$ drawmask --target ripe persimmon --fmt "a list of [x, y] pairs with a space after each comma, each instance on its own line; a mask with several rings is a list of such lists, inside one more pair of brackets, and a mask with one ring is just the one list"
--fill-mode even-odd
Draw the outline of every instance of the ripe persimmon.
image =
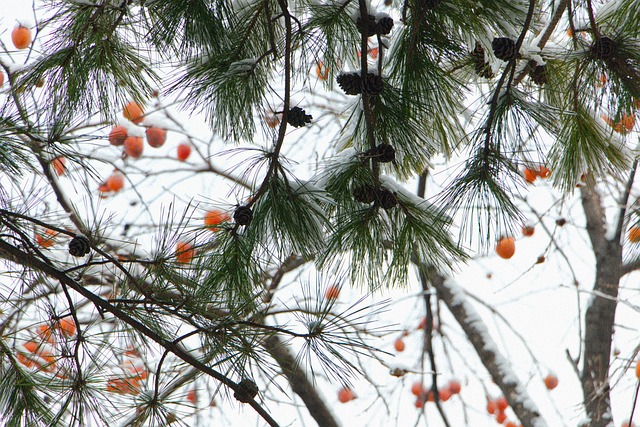
[[143, 120], [144, 116], [144, 110], [135, 101], [131, 101], [124, 106], [123, 111], [123, 116], [129, 120], [136, 124], [140, 124]]
[[496, 410], [497, 410], [496, 403], [494, 400], [488, 400], [486, 409], [489, 414], [495, 414]]
[[146, 129], [146, 135], [148, 144], [152, 147], [157, 148], [162, 146], [166, 141], [167, 130], [156, 127], [150, 127]]
[[438, 393], [440, 401], [444, 402], [448, 401], [451, 397], [453, 393], [452, 392], [448, 387], [444, 387], [440, 389], [439, 388]]
[[628, 235], [629, 241], [635, 243], [640, 242], [640, 226], [633, 226], [628, 230]]
[[23, 25], [19, 25], [14, 28], [11, 35], [12, 41], [14, 45], [17, 49], [24, 49], [28, 47], [31, 43], [32, 39], [31, 30]]
[[319, 79], [324, 81], [328, 79], [329, 72], [329, 68], [324, 65], [322, 61], [318, 61], [316, 67], [316, 74]]
[[338, 400], [342, 403], [346, 403], [350, 401], [355, 399], [356, 397], [355, 393], [351, 389], [347, 387], [344, 387], [338, 391]]
[[66, 317], [62, 319], [59, 321], [58, 326], [62, 334], [68, 337], [72, 337], [76, 332], [76, 326], [74, 320]]
[[423, 408], [424, 404], [424, 402], [419, 396], [414, 403], [414, 406], [418, 409], [419, 409]]
[[461, 383], [457, 380], [454, 379], [450, 380], [448, 384], [448, 388], [451, 392], [453, 394], [459, 394], [461, 391]]
[[29, 341], [23, 345], [25, 349], [31, 353], [36, 353], [38, 349], [38, 345], [37, 343], [33, 341]]
[[185, 264], [191, 262], [195, 255], [195, 249], [191, 243], [185, 242], [178, 242], [176, 245], [176, 258], [177, 262]]
[[181, 161], [186, 161], [190, 155], [191, 153], [191, 148], [190, 144], [182, 143], [178, 145], [177, 150], [177, 158]]
[[635, 374], [638, 380], [640, 380], [640, 361], [639, 359], [636, 363], [635, 370]]
[[228, 213], [213, 209], [206, 212], [204, 217], [204, 221], [205, 227], [209, 229], [214, 232], [219, 230], [218, 225], [231, 219]]
[[51, 161], [51, 166], [58, 176], [61, 176], [66, 170], [66, 158], [60, 156], [55, 158]]
[[106, 391], [119, 394], [138, 394], [140, 387], [139, 380], [136, 378], [112, 378], [107, 382]]
[[16, 358], [18, 362], [25, 366], [25, 367], [30, 368], [34, 366], [34, 362], [28, 357], [21, 353], [16, 354]]
[[52, 328], [48, 325], [44, 324], [39, 326], [38, 327], [36, 331], [37, 335], [44, 341], [46, 341], [53, 345], [55, 345], [55, 339], [54, 337]]
[[401, 352], [404, 351], [405, 347], [405, 345], [404, 341], [400, 338], [399, 338], [394, 341], [394, 348], [397, 352]]
[[529, 237], [533, 235], [535, 231], [535, 229], [533, 226], [527, 225], [528, 226], [523, 226], [522, 231], [523, 236]]
[[325, 294], [325, 298], [328, 300], [336, 300], [339, 296], [340, 292], [340, 288], [337, 286], [331, 285], [326, 289]]
[[501, 258], [508, 259], [514, 255], [515, 251], [515, 239], [512, 237], [502, 237], [498, 242], [496, 246], [496, 252]]
[[506, 420], [507, 419], [507, 415], [505, 414], [506, 413], [501, 411], [496, 414], [496, 420], [499, 424], [503, 424]]
[[548, 390], [552, 390], [556, 388], [558, 385], [559, 381], [557, 377], [553, 374], [548, 374], [544, 379], [544, 381], [545, 385]]
[[538, 175], [538, 173], [536, 170], [528, 168], [524, 168], [523, 173], [524, 179], [528, 182], [532, 184], [534, 183]]
[[124, 180], [124, 175], [120, 172], [116, 170], [109, 176], [106, 182], [107, 187], [110, 191], [117, 192], [121, 190], [124, 186], [125, 178]]
[[37, 244], [44, 248], [48, 248], [52, 246], [55, 242], [55, 238], [58, 234], [58, 232], [47, 228], [43, 233], [36, 233], [36, 236], [35, 236]]
[[411, 387], [411, 393], [416, 396], [419, 396], [423, 394], [425, 390], [423, 384], [419, 381], [417, 381], [413, 383]]
[[496, 407], [499, 412], [504, 412], [508, 407], [509, 406], [508, 402], [505, 397], [500, 397], [495, 400]]
[[110, 132], [108, 138], [110, 144], [115, 146], [119, 146], [123, 145], [125, 141], [128, 136], [128, 130], [123, 126], [118, 125], [113, 127]]
[[128, 136], [124, 142], [124, 152], [129, 156], [136, 159], [141, 157], [144, 149], [144, 143], [142, 137], [132, 136]]
[[198, 404], [197, 403], [197, 394], [195, 389], [192, 389], [187, 392], [187, 396], [186, 397], [189, 402], [194, 405]]
[[548, 178], [551, 174], [551, 170], [546, 167], [541, 165], [538, 170], [537, 173], [538, 176], [544, 179], [544, 178]]
[[0, 88], [4, 83], [4, 73], [0, 72]]

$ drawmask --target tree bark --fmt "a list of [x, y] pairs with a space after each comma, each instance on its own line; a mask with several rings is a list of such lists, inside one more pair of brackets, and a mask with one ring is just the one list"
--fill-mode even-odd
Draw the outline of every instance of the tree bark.
[[601, 200], [595, 189], [581, 188], [582, 204], [585, 213], [587, 229], [596, 259], [596, 274], [592, 297], [585, 314], [584, 341], [584, 355], [581, 381], [584, 402], [590, 427], [606, 427], [613, 422], [611, 410], [609, 378], [609, 370], [613, 331], [617, 301], [619, 282], [622, 272], [622, 246], [618, 240], [607, 240], [605, 236], [605, 227]]

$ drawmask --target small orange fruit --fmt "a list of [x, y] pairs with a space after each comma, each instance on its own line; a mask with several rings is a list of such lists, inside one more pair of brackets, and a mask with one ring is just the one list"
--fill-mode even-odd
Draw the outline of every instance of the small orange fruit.
[[316, 75], [317, 75], [319, 79], [324, 81], [328, 79], [329, 72], [329, 68], [324, 65], [322, 61], [318, 61], [316, 67]]
[[448, 384], [448, 388], [451, 392], [453, 394], [459, 394], [461, 391], [461, 383], [457, 380], [454, 379], [450, 380]]
[[214, 232], [219, 231], [218, 225], [229, 220], [230, 218], [229, 214], [218, 210], [210, 210], [205, 213], [204, 220], [205, 227], [209, 229]]
[[496, 402], [493, 400], [489, 400], [487, 403], [487, 408], [486, 406], [487, 411], [489, 414], [493, 414], [495, 413], [497, 409], [496, 406]]
[[187, 392], [187, 396], [186, 397], [189, 402], [194, 405], [198, 404], [197, 403], [197, 394], [195, 389], [192, 389]]
[[498, 242], [496, 246], [496, 252], [501, 258], [505, 259], [509, 259], [514, 255], [515, 251], [515, 239], [512, 237], [502, 237]]
[[14, 28], [11, 35], [12, 41], [14, 45], [17, 49], [24, 49], [28, 47], [31, 43], [32, 39], [31, 30], [25, 26], [19, 25]]
[[101, 183], [98, 188], [99, 195], [101, 198], [105, 198], [108, 197], [109, 193], [111, 193], [111, 189], [109, 187], [107, 183], [107, 181], [106, 181], [102, 183]]
[[60, 176], [65, 173], [66, 167], [66, 158], [61, 156], [54, 158], [51, 162], [51, 166], [58, 176]]
[[635, 423], [631, 422], [630, 424], [629, 421], [626, 421], [621, 424], [621, 427], [635, 427]]
[[117, 126], [113, 127], [110, 132], [108, 138], [110, 144], [115, 146], [119, 146], [123, 145], [128, 135], [127, 129], [123, 126]]
[[419, 396], [414, 403], [414, 406], [418, 409], [419, 409], [423, 408], [424, 404], [424, 402]]
[[138, 394], [140, 386], [138, 378], [114, 378], [107, 381], [106, 391], [115, 393], [120, 394]]
[[523, 226], [522, 231], [523, 236], [529, 237], [533, 235], [534, 235], [535, 229], [533, 226], [527, 225], [528, 226]]
[[635, 115], [633, 114], [622, 114], [621, 118], [619, 122], [622, 126], [626, 132], [622, 132], [624, 133], [632, 131], [635, 125]]
[[162, 146], [166, 141], [167, 130], [156, 127], [150, 127], [146, 129], [146, 133], [147, 141], [151, 147], [157, 148]]
[[530, 183], [534, 183], [538, 175], [537, 171], [533, 169], [527, 168], [526, 167], [523, 171], [523, 175], [525, 180]]
[[401, 352], [404, 351], [405, 347], [405, 343], [404, 342], [401, 338], [397, 338], [394, 343], [394, 347], [397, 352]]
[[336, 300], [339, 296], [340, 292], [340, 288], [332, 285], [327, 288], [325, 292], [325, 298], [328, 300]]
[[506, 421], [507, 417], [505, 413], [506, 412], [498, 412], [496, 415], [496, 421], [500, 424], [504, 423]]
[[177, 150], [177, 158], [181, 161], [186, 161], [190, 155], [191, 153], [191, 146], [185, 143], [182, 143], [178, 145]]
[[128, 136], [124, 142], [124, 152], [129, 156], [136, 159], [141, 157], [144, 149], [144, 145], [142, 137], [132, 136]]
[[36, 240], [37, 244], [38, 244], [44, 248], [48, 248], [52, 246], [55, 242], [55, 238], [59, 233], [50, 229], [45, 229], [44, 234], [36, 233]]
[[558, 385], [559, 381], [557, 377], [556, 376], [552, 374], [548, 374], [544, 379], [545, 387], [546, 385], [547, 389], [551, 390], [555, 389]]
[[176, 246], [176, 258], [177, 262], [185, 264], [191, 262], [195, 255], [195, 249], [192, 244], [185, 242], [178, 242]]
[[38, 349], [38, 345], [37, 343], [33, 341], [29, 341], [23, 345], [26, 350], [32, 353], [36, 353]]
[[116, 170], [109, 177], [106, 182], [107, 187], [110, 191], [117, 192], [121, 190], [124, 186], [125, 179], [123, 174]]
[[435, 394], [433, 390], [429, 390], [426, 394], [426, 401], [431, 402], [435, 402]]
[[68, 337], [72, 337], [76, 332], [76, 327], [75, 323], [72, 319], [68, 318], [65, 318], [61, 319], [58, 326], [63, 335], [65, 335]]
[[53, 335], [53, 331], [49, 325], [43, 324], [45, 325], [40, 325], [37, 329], [36, 333], [43, 341], [47, 341], [51, 344], [55, 344], [55, 339]]
[[4, 83], [4, 73], [0, 72], [0, 88]]
[[516, 423], [512, 421], [509, 421], [504, 424], [504, 427], [517, 427]]
[[355, 399], [356, 397], [355, 393], [349, 388], [345, 387], [344, 387], [338, 391], [338, 400], [342, 403], [346, 403], [350, 401]]
[[34, 361], [29, 358], [21, 353], [18, 353], [16, 356], [18, 362], [25, 366], [25, 367], [30, 368], [34, 366]]
[[546, 167], [541, 165], [537, 173], [538, 176], [544, 179], [544, 178], [548, 178], [551, 174], [551, 170]]
[[452, 392], [449, 388], [445, 387], [438, 391], [439, 397], [439, 399], [443, 402], [444, 402], [448, 401], [451, 397], [453, 393]]
[[504, 412], [508, 407], [509, 406], [507, 401], [505, 397], [499, 397], [495, 402], [497, 410], [501, 412]]
[[640, 361], [639, 359], [636, 363], [635, 370], [635, 374], [638, 380], [640, 380]]
[[130, 101], [132, 102], [127, 103], [123, 109], [123, 116], [129, 120], [136, 124], [140, 124], [143, 120], [144, 116], [144, 110], [134, 101]]
[[628, 237], [630, 242], [636, 243], [640, 242], [640, 226], [633, 226], [629, 229], [628, 233]]
[[278, 126], [280, 122], [280, 117], [279, 119], [278, 115], [271, 111], [269, 111], [263, 115], [264, 120], [268, 127], [273, 128], [274, 128]]
[[417, 381], [413, 383], [411, 387], [411, 393], [416, 396], [419, 396], [425, 392], [423, 384], [419, 381]]

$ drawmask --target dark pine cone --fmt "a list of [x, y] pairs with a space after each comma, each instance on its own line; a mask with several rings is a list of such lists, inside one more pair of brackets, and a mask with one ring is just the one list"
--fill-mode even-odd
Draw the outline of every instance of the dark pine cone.
[[238, 383], [238, 390], [235, 391], [234, 396], [237, 400], [243, 403], [248, 403], [257, 396], [259, 390], [257, 384], [253, 380], [245, 378]]
[[606, 60], [611, 59], [615, 54], [617, 50], [617, 45], [615, 41], [607, 37], [601, 37], [595, 41], [591, 47], [591, 51], [595, 57], [599, 59]]
[[419, 0], [419, 4], [422, 8], [427, 9], [432, 9], [436, 7], [440, 4], [441, 0]]
[[91, 251], [90, 245], [90, 241], [85, 235], [81, 234], [76, 234], [69, 243], [69, 254], [76, 257], [81, 257], [86, 255]]
[[394, 25], [394, 20], [390, 17], [387, 16], [382, 18], [377, 22], [376, 29], [376, 33], [380, 35], [388, 35], [391, 31]]
[[369, 73], [362, 79], [362, 94], [375, 95], [379, 94], [382, 90], [383, 86], [383, 81], [382, 77], [377, 74]]
[[366, 19], [366, 23], [363, 23], [362, 16], [358, 17], [356, 22], [356, 26], [359, 32], [367, 37], [372, 36], [376, 34], [377, 28], [376, 20], [374, 15], [368, 15], [368, 18]]
[[530, 71], [529, 75], [531, 79], [534, 83], [538, 85], [542, 85], [546, 83], [547, 82], [546, 67], [547, 66], [541, 65], [536, 65], [536, 67]]
[[517, 53], [516, 46], [516, 42], [512, 39], [504, 37], [495, 37], [492, 42], [492, 46], [495, 56], [499, 59], [505, 61], [509, 61], [516, 57]]
[[361, 77], [359, 73], [343, 73], [337, 76], [336, 80], [341, 89], [348, 95], [359, 95], [362, 91], [362, 84]]
[[377, 201], [379, 206], [386, 210], [390, 209], [396, 206], [398, 202], [396, 195], [392, 192], [390, 190], [382, 188], [379, 191], [377, 195]]
[[246, 206], [239, 206], [234, 213], [233, 218], [238, 225], [242, 225], [244, 226], [248, 225], [251, 221], [253, 217], [253, 213], [250, 207]]
[[492, 69], [489, 62], [485, 62], [484, 50], [480, 44], [476, 43], [475, 49], [470, 53], [470, 55], [474, 62], [474, 66], [476, 74], [481, 77], [488, 78], [492, 78], [493, 74]]
[[375, 150], [376, 160], [381, 163], [385, 163], [392, 162], [395, 158], [395, 149], [389, 144], [379, 144]]
[[294, 107], [289, 110], [287, 117], [287, 123], [295, 127], [301, 127], [308, 123], [311, 123], [312, 117], [313, 116], [305, 114], [305, 110], [298, 107]]
[[358, 186], [353, 189], [353, 196], [355, 200], [361, 203], [367, 204], [371, 204], [375, 201], [377, 192], [375, 186], [368, 184], [363, 184]]

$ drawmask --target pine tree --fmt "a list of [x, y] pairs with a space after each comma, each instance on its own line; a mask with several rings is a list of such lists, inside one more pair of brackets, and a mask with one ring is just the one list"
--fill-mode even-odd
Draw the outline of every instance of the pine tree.
[[[500, 236], [512, 236], [531, 213], [543, 227], [550, 215], [538, 212], [525, 196], [528, 183], [547, 178], [549, 192], [566, 201], [579, 201], [596, 267], [591, 301], [577, 320], [581, 325], [579, 353], [570, 357], [582, 385], [585, 426], [612, 426], [612, 340], [622, 278], [640, 267], [634, 230], [640, 226], [635, 187], [637, 111], [640, 107], [640, 2], [636, 0], [591, 1], [457, 0], [354, 1], [221, 0], [87, 1], [55, 0], [37, 3], [31, 41], [4, 46], [0, 58], [5, 82], [0, 97], [0, 256], [1, 260], [0, 422], [9, 425], [210, 425], [211, 407], [234, 408], [269, 425], [297, 424], [278, 402], [304, 402], [303, 416], [322, 426], [340, 425], [322, 391], [321, 382], [348, 389], [367, 374], [365, 359], [382, 362], [379, 340], [398, 331], [374, 321], [394, 304], [378, 296], [419, 283], [425, 312], [422, 368], [432, 385], [416, 393], [418, 407], [433, 396], [441, 424], [450, 425], [440, 370], [446, 359], [447, 338], [437, 324], [443, 304], [510, 408], [509, 415], [525, 426], [552, 425], [527, 393], [526, 382], [505, 358], [456, 276], [457, 267], [490, 249]], [[366, 296], [346, 303], [339, 294], [351, 290]], [[411, 372], [392, 367], [390, 374], [402, 382]], [[561, 217], [554, 229], [568, 225]], [[206, 131], [195, 123], [204, 117]]]

